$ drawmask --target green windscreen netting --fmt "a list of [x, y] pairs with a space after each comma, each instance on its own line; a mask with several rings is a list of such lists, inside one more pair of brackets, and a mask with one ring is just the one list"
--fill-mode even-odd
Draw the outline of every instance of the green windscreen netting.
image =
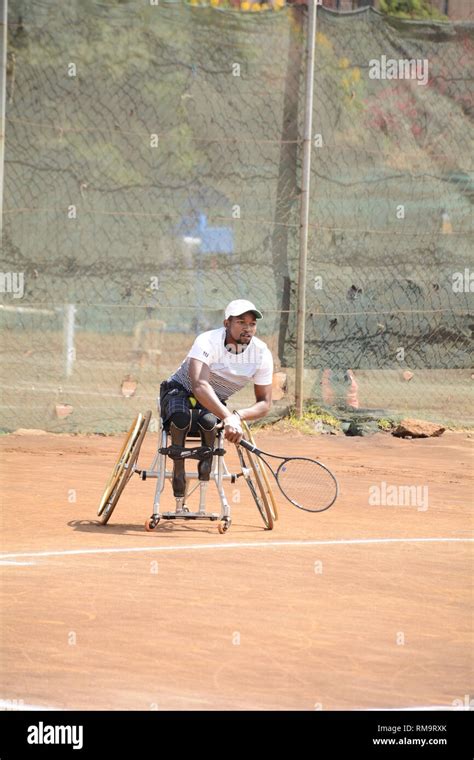
[[[178, 366], [197, 332], [221, 325], [224, 304], [235, 297], [251, 298], [266, 315], [259, 333], [269, 344], [288, 383], [283, 403], [291, 402], [294, 385], [297, 268], [305, 85], [306, 10], [299, 6], [255, 13], [174, 3], [10, 0], [9, 9], [4, 197], [0, 308], [2, 324], [2, 428], [38, 427], [50, 430], [109, 432], [126, 428], [136, 410], [153, 407], [159, 383]], [[318, 8], [314, 101], [307, 298], [305, 394], [321, 403], [415, 413], [456, 422], [469, 421], [470, 347], [474, 318], [470, 313], [472, 257], [473, 26], [468, 24], [400, 22], [368, 10], [341, 16]], [[420, 61], [407, 78], [389, 78], [391, 60]]]

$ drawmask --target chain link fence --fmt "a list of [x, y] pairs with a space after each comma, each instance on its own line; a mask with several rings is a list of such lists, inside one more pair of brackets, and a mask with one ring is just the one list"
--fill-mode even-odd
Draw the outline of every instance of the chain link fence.
[[[259, 334], [267, 341], [287, 382], [282, 407], [293, 402], [297, 265], [304, 96], [306, 10], [303, 6], [270, 8], [256, 13], [176, 2], [60, 2], [56, 0], [9, 0], [6, 142], [0, 308], [2, 324], [2, 428], [36, 427], [55, 431], [113, 432], [127, 428], [135, 411], [153, 407], [160, 381], [177, 367], [198, 332], [221, 324], [225, 304], [235, 297], [251, 298], [265, 314]], [[471, 423], [469, 351], [474, 319], [469, 309], [472, 263], [472, 77], [473, 25], [390, 21], [371, 10], [341, 16], [319, 8], [316, 53], [307, 303], [306, 395], [325, 406], [377, 410], [386, 414], [414, 413], [459, 424]], [[428, 60], [428, 82], [385, 78], [372, 75], [383, 58]]]

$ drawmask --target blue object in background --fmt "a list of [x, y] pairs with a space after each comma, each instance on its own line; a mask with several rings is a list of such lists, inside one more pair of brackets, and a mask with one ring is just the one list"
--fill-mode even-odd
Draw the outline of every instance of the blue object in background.
[[234, 253], [233, 230], [227, 227], [207, 227], [207, 218], [205, 214], [200, 213], [197, 237], [201, 238], [200, 251], [203, 254], [221, 254], [230, 255]]
[[[195, 318], [192, 323], [196, 334], [211, 328], [210, 324], [205, 312], [211, 307], [223, 308], [224, 304], [219, 303], [211, 306], [209, 300], [211, 293], [206, 292], [206, 272], [213, 268], [217, 259], [222, 256], [234, 256], [234, 229], [226, 226], [208, 226], [208, 215], [210, 206], [216, 215], [224, 215], [229, 205], [225, 198], [221, 198], [215, 193], [206, 193], [202, 192], [197, 196], [193, 195], [187, 199], [187, 207], [175, 232], [192, 246], [195, 286]], [[243, 283], [238, 259], [233, 264], [232, 268], [235, 291], [234, 298], [246, 297], [246, 290]], [[205, 207], [206, 213], [202, 211]]]

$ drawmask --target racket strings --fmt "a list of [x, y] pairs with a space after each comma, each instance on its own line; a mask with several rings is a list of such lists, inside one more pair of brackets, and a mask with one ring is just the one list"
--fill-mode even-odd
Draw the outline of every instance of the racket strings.
[[333, 475], [316, 461], [308, 459], [300, 459], [296, 458], [288, 460], [281, 465], [278, 471], [277, 477], [280, 488], [287, 499], [304, 510], [313, 511], [320, 511], [330, 506], [335, 500], [337, 493], [337, 486]]

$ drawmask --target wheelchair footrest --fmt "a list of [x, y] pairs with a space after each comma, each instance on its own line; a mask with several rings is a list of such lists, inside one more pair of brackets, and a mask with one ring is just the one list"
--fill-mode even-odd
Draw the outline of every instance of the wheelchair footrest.
[[194, 513], [182, 511], [183, 512], [165, 512], [160, 515], [161, 518], [167, 520], [174, 520], [178, 519], [189, 520], [208, 520], [215, 521], [219, 520], [221, 516], [217, 513]]
[[162, 447], [159, 449], [159, 453], [169, 456], [171, 460], [194, 459], [201, 461], [211, 458], [213, 455], [218, 456], [222, 456], [226, 453], [224, 449], [213, 449], [207, 446], [202, 446], [191, 448], [187, 448], [176, 445], [171, 445], [167, 447]]

